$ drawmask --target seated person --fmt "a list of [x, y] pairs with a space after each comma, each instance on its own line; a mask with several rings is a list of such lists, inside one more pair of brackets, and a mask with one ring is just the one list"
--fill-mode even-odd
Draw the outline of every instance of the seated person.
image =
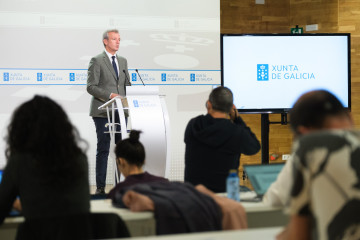
[[[295, 138], [305, 135], [312, 132], [328, 129], [348, 129], [353, 127], [353, 120], [348, 110], [344, 108], [340, 101], [332, 94], [330, 92], [322, 90], [315, 90], [307, 93], [301, 96], [294, 105], [290, 112], [290, 126]], [[293, 157], [290, 157], [279, 174], [276, 181], [270, 186], [263, 198], [264, 203], [271, 206], [281, 206], [283, 207], [289, 202], [290, 190], [292, 186], [292, 165]]]
[[190, 120], [186, 128], [184, 140], [186, 145], [185, 154], [185, 181], [194, 185], [203, 184], [209, 189], [214, 192], [226, 192], [226, 180], [230, 170], [239, 168], [241, 154], [252, 155], [257, 153], [260, 149], [260, 144], [254, 133], [250, 129], [241, 118], [233, 103], [233, 95], [230, 89], [223, 87], [216, 87], [210, 94], [206, 106], [208, 114], [198, 116]]
[[[5, 154], [7, 161], [0, 186], [0, 223], [2, 223], [11, 209], [16, 198], [20, 197], [22, 213], [25, 218], [25, 225], [44, 219], [51, 219], [77, 215], [87, 216], [90, 211], [90, 195], [88, 175], [88, 165], [85, 153], [78, 145], [81, 140], [78, 133], [69, 120], [63, 109], [57, 103], [46, 97], [37, 96], [19, 106], [12, 115], [11, 121], [7, 129], [6, 146]], [[58, 231], [65, 231], [51, 221], [44, 221], [45, 225], [37, 225], [32, 233], [40, 234], [44, 238], [51, 236], [54, 240], [57, 235], [63, 238], [66, 234]], [[31, 239], [38, 239], [34, 236], [27, 235]], [[74, 232], [73, 236], [83, 238]]]
[[[175, 182], [170, 182], [165, 178], [154, 176], [142, 170], [145, 158], [145, 151], [143, 146], [139, 141], [139, 131], [132, 130], [128, 139], [123, 140], [117, 143], [115, 150], [116, 158], [119, 171], [125, 176], [125, 180], [117, 185], [110, 191], [109, 196], [117, 206], [130, 208], [133, 211], [156, 211], [155, 216], [157, 219], [157, 234], [164, 234], [186, 232], [190, 232], [202, 230], [237, 229], [247, 228], [247, 224], [245, 211], [241, 204], [233, 200], [218, 196], [203, 186], [199, 185], [195, 189], [191, 184]], [[189, 206], [192, 210], [188, 214], [184, 215], [182, 209], [188, 209]], [[203, 213], [210, 218], [206, 221], [200, 217]], [[186, 222], [192, 222], [192, 227], [188, 228]], [[197, 219], [201, 218], [202, 221], [192, 220], [194, 216]], [[220, 206], [221, 213], [218, 212]], [[208, 207], [204, 207], [206, 203]], [[159, 206], [156, 209], [155, 205]]]
[[108, 198], [114, 198], [115, 192], [119, 191], [124, 188], [140, 183], [153, 182], [168, 182], [168, 180], [162, 177], [152, 175], [147, 172], [144, 172], [142, 168], [145, 162], [145, 150], [143, 144], [139, 140], [140, 135], [141, 131], [132, 130], [130, 133], [129, 138], [118, 142], [115, 149], [116, 161], [118, 169], [124, 176], [125, 180], [117, 184], [108, 194]]
[[360, 132], [348, 130], [332, 130], [318, 132], [301, 137], [294, 145], [293, 165], [294, 169], [294, 177], [289, 210], [291, 217], [289, 225], [286, 231], [277, 237], [279, 239], [318, 239], [322, 240], [329, 239], [360, 239], [360, 217], [359, 219], [360, 204]]
[[218, 230], [242, 229], [247, 228], [247, 222], [245, 210], [240, 203], [228, 198], [219, 196], [215, 194], [202, 185], [199, 185], [195, 187], [188, 183], [176, 182], [154, 182], [135, 185], [127, 189], [117, 193], [113, 203], [121, 207], [126, 206], [132, 211], [153, 211], [157, 226], [157, 234], [169, 234], [195, 232]]

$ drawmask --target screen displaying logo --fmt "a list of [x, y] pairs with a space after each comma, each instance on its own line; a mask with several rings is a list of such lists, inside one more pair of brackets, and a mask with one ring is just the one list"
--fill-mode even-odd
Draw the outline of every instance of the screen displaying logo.
[[268, 64], [257, 64], [257, 80], [260, 81], [268, 81], [269, 79], [269, 69]]

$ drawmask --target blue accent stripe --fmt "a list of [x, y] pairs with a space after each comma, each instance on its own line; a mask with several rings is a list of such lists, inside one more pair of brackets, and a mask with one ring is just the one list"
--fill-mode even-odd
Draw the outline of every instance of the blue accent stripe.
[[[0, 70], [63, 70], [61, 71], [68, 70], [83, 70], [87, 71], [89, 69], [64, 69], [46, 68], [0, 68]], [[140, 71], [185, 71], [189, 72], [194, 71], [192, 72], [201, 71], [212, 71], [219, 72], [222, 70], [193, 70], [195, 69], [187, 70], [182, 70], [164, 69], [137, 69]], [[130, 70], [135, 71], [135, 69], [127, 69]]]
[[[56, 85], [73, 86], [85, 86], [88, 84], [40, 84], [42, 83], [34, 84], [1, 84], [0, 82], [0, 86], [6, 86], [4, 85], [13, 86], [21, 86], [25, 85], [42, 86], [52, 86]], [[188, 86], [191, 85], [198, 86], [202, 86], [209, 85], [207, 86], [222, 85], [220, 84], [194, 84], [188, 83], [190, 84], [145, 84], [145, 86], [150, 85], [162, 85], [166, 86], [173, 85], [184, 85]], [[135, 86], [141, 86], [144, 84], [131, 84]]]
[[86, 70], [86, 71], [89, 69], [63, 69], [47, 68], [0, 68], [0, 70]]

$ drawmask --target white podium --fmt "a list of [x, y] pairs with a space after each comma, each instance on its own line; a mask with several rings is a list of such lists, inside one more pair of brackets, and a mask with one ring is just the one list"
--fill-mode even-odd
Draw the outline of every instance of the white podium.
[[[128, 138], [128, 130], [134, 129], [142, 131], [140, 138], [140, 142], [144, 145], [146, 156], [144, 169], [150, 173], [159, 176], [167, 177], [169, 175], [170, 159], [170, 124], [169, 117], [164, 97], [159, 96], [159, 90], [158, 86], [127, 86], [126, 91], [127, 95], [125, 99], [118, 97], [110, 100], [98, 108], [101, 109], [106, 109], [109, 123], [109, 133], [111, 137], [111, 142], [109, 159], [111, 158], [113, 162], [116, 179], [115, 183], [120, 181], [120, 175], [117, 170], [114, 152], [115, 143], [114, 145], [115, 125], [115, 110], [118, 110], [121, 128], [121, 138], [123, 139]], [[125, 113], [127, 110], [128, 112], [129, 116], [126, 122]]]

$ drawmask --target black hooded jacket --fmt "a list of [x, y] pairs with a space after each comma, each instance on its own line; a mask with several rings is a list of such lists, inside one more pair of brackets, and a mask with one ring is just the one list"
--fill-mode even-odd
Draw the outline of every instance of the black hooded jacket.
[[184, 140], [186, 145], [185, 158], [185, 181], [195, 185], [202, 184], [214, 192], [226, 192], [226, 180], [230, 169], [238, 169], [240, 161], [240, 157], [241, 153], [248, 155], [256, 154], [260, 149], [260, 143], [256, 137], [246, 125], [243, 120], [239, 117], [233, 122], [228, 119], [218, 118], [213, 118], [210, 114], [199, 116], [190, 120], [185, 131], [185, 136]]

